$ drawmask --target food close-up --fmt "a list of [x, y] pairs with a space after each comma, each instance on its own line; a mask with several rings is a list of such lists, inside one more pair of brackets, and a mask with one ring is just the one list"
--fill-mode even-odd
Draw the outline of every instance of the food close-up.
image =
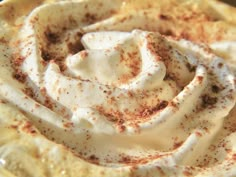
[[236, 67], [236, 8], [232, 5], [217, 0], [155, 0], [33, 0], [2, 0], [0, 4], [0, 176], [7, 177], [163, 177], [192, 177], [232, 177], [236, 176]]

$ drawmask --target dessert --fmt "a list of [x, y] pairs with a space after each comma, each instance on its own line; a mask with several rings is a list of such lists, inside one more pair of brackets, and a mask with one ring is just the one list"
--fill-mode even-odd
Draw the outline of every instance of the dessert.
[[0, 94], [1, 98], [0, 111], [1, 131], [0, 143], [0, 175], [5, 176], [234, 176], [236, 167], [235, 100], [235, 59], [234, 52], [236, 32], [235, 14], [230, 16], [220, 12], [236, 14], [236, 9], [215, 1], [185, 1], [177, 2], [173, 0], [155, 3], [148, 1], [104, 1], [100, 0], [64, 1], [28, 1], [5, 0], [0, 5], [1, 21], [0, 36], [1, 61]]

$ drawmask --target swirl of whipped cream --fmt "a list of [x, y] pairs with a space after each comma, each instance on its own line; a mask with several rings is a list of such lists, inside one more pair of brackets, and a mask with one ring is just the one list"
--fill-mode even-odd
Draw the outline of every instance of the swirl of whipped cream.
[[[105, 5], [101, 2], [93, 3], [99, 7], [102, 3], [105, 11], [100, 11], [93, 15], [94, 7], [88, 6], [85, 0], [80, 2], [63, 2], [41, 6], [37, 8], [26, 18], [14, 44], [18, 48], [10, 64], [5, 60], [5, 67], [0, 69], [7, 77], [1, 78], [0, 89], [0, 94], [3, 99], [16, 106], [26, 114], [38, 130], [49, 139], [57, 143], [64, 145], [78, 156], [86, 161], [108, 167], [125, 168], [136, 165], [141, 172], [147, 170], [151, 171], [155, 167], [177, 170], [186, 166], [199, 167], [216, 163], [210, 160], [205, 162], [206, 153], [222, 127], [228, 114], [235, 104], [235, 77], [228, 68], [223, 59], [213, 54], [210, 49], [198, 45], [186, 40], [176, 40], [172, 38], [163, 36], [156, 32], [137, 30], [131, 32], [111, 31], [101, 31], [93, 32], [98, 23], [90, 25], [111, 15], [116, 10], [117, 4], [109, 3]], [[224, 159], [218, 159], [218, 163], [222, 163]], [[227, 163], [233, 163], [229, 159]]]

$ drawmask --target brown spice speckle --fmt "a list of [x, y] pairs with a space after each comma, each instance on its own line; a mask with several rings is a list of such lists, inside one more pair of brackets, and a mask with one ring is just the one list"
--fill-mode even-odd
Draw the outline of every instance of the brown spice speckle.
[[69, 53], [74, 54], [78, 53], [79, 51], [84, 50], [84, 48], [80, 41], [78, 41], [71, 43], [72, 42], [67, 43], [67, 45]]
[[155, 112], [159, 111], [163, 109], [168, 105], [168, 101], [164, 100], [163, 100], [152, 109], [151, 110], [151, 114]]
[[160, 14], [159, 17], [161, 20], [169, 20], [171, 18], [167, 16], [168, 15]]
[[213, 93], [217, 93], [221, 90], [220, 87], [219, 87], [216, 85], [212, 85], [211, 89]]
[[88, 23], [92, 23], [92, 22], [96, 21], [97, 18], [95, 14], [92, 14], [87, 12], [85, 15], [84, 21]]
[[19, 57], [19, 56], [15, 58], [12, 60], [12, 66], [14, 67], [18, 67], [22, 64], [25, 59], [24, 57]]
[[173, 149], [177, 149], [179, 147], [183, 144], [183, 141], [179, 141], [181, 142], [174, 142]]
[[197, 76], [197, 80], [201, 83], [203, 79], [203, 76]]
[[217, 98], [216, 97], [212, 97], [208, 95], [203, 95], [202, 98], [202, 106], [204, 106], [204, 107], [209, 105], [213, 105], [217, 102]]
[[184, 170], [186, 171], [183, 171], [183, 174], [186, 176], [192, 176], [192, 173], [188, 171]]
[[34, 93], [32, 89], [33, 88], [24, 88], [23, 91], [25, 94], [32, 98], [34, 97]]
[[30, 122], [27, 121], [22, 128], [22, 130], [26, 132], [31, 134], [35, 134], [36, 132], [36, 131]]
[[44, 61], [48, 61], [52, 58], [50, 54], [46, 51], [45, 50], [41, 50], [41, 57], [42, 57]]
[[199, 137], [203, 136], [202, 135], [202, 134], [203, 133], [199, 132], [194, 133]]
[[73, 126], [73, 123], [72, 122], [68, 122], [63, 124], [65, 126], [63, 127], [69, 128]]
[[223, 63], [218, 63], [217, 67], [218, 65], [218, 68], [222, 68], [223, 67]]
[[25, 82], [27, 75], [23, 73], [24, 72], [17, 70], [19, 71], [16, 71], [13, 75], [14, 78], [20, 82], [23, 83]]
[[90, 155], [88, 158], [88, 160], [96, 164], [100, 163], [99, 162], [99, 158], [98, 157], [94, 155]]
[[49, 29], [46, 29], [48, 30], [44, 32], [44, 34], [48, 42], [54, 44], [60, 42], [60, 38], [58, 34], [53, 32]]
[[236, 161], [236, 153], [232, 155], [232, 158], [235, 162]]
[[190, 64], [191, 63], [186, 63], [186, 66], [190, 73], [191, 72], [195, 72], [196, 68], [197, 67]]

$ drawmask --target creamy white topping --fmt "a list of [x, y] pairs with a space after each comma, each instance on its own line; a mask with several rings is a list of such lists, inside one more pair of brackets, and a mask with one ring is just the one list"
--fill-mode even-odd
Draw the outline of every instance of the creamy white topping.
[[227, 64], [229, 65], [234, 73], [236, 73], [236, 57], [235, 53], [236, 49], [236, 40], [234, 41], [224, 41], [212, 43], [210, 46], [214, 51], [217, 54], [225, 59]]
[[[186, 175], [191, 174], [209, 175], [218, 173], [218, 169], [222, 169], [222, 174], [234, 174], [236, 147], [234, 142], [236, 138], [233, 119], [234, 111], [229, 115], [235, 104], [235, 78], [223, 59], [217, 56], [208, 48], [183, 39], [176, 39], [163, 36], [157, 32], [152, 32], [135, 29], [130, 32], [122, 32], [123, 24], [112, 26], [108, 29], [110, 22], [114, 23], [117, 19], [102, 20], [112, 15], [121, 2], [103, 4], [90, 1], [96, 5], [89, 7], [87, 1], [79, 2], [63, 2], [45, 5], [36, 8], [25, 20], [17, 36], [17, 40], [12, 40], [12, 45], [16, 47], [13, 52], [1, 44], [0, 93], [3, 102], [7, 102], [24, 113], [13, 112], [9, 119], [1, 118], [11, 128], [19, 124], [23, 126], [22, 130], [26, 135], [19, 135], [13, 130], [9, 130], [3, 127], [0, 131], [6, 138], [0, 138], [1, 145], [0, 150], [0, 173], [8, 174], [1, 168], [23, 170], [28, 175], [46, 176], [45, 167], [35, 159], [37, 154], [47, 151], [48, 159], [52, 158], [56, 162], [62, 161], [64, 150], [39, 135], [42, 134], [51, 141], [65, 146], [78, 157], [90, 163], [97, 164], [105, 168], [120, 170], [124, 173], [136, 166], [134, 174], [162, 174], [170, 175], [177, 173]], [[105, 11], [93, 12], [102, 4]], [[34, 170], [27, 163], [34, 164], [39, 167]], [[129, 28], [137, 28], [136, 24], [130, 23]], [[16, 160], [12, 160], [12, 153], [16, 153]], [[22, 136], [25, 142], [20, 141], [18, 136]], [[219, 45], [215, 44], [211, 48], [216, 49]], [[8, 165], [12, 161], [16, 161], [16, 165], [12, 164]], [[20, 118], [11, 118], [18, 114]], [[14, 53], [10, 59], [9, 53]], [[21, 162], [23, 167], [17, 167]], [[109, 31], [100, 31], [102, 28]], [[29, 139], [31, 135], [36, 137]], [[61, 175], [66, 172], [62, 170]]]

